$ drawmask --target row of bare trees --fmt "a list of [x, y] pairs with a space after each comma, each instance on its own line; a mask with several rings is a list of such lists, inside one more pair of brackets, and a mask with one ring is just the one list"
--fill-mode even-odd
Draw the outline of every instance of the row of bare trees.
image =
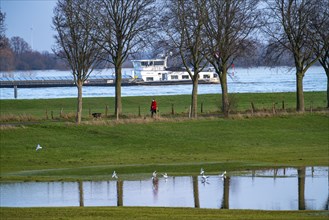
[[155, 43], [161, 44], [164, 53], [172, 52], [179, 56], [191, 78], [193, 84], [191, 104], [191, 117], [197, 117], [198, 74], [208, 65], [212, 65], [220, 78], [222, 99], [222, 111], [225, 116], [229, 115], [230, 100], [228, 94], [227, 77], [228, 69], [235, 60], [256, 50], [255, 42], [260, 36], [264, 36], [270, 41], [268, 52], [275, 58], [288, 52], [292, 55], [296, 67], [297, 111], [304, 111], [304, 101], [302, 83], [303, 78], [308, 68], [318, 61], [325, 67], [328, 78], [328, 0], [273, 0], [269, 1], [253, 0], [167, 0], [163, 1], [149, 0], [59, 0], [54, 12], [53, 25], [57, 32], [55, 53], [65, 59], [71, 67], [78, 90], [77, 124], [81, 122], [82, 98], [82, 87], [84, 83], [99, 61], [109, 62], [114, 66], [116, 79], [115, 92], [115, 114], [118, 119], [122, 112], [121, 93], [121, 71], [123, 62], [134, 53], [142, 50]]
[[53, 24], [55, 29], [57, 30], [56, 41], [58, 47], [54, 49], [55, 53], [66, 60], [71, 67], [78, 90], [78, 102], [76, 122], [81, 123], [82, 101], [82, 91], [83, 83], [94, 69], [97, 63], [105, 60], [114, 66], [116, 79], [115, 84], [115, 114], [118, 118], [122, 111], [121, 93], [122, 67], [123, 63], [127, 58], [143, 41], [143, 35], [150, 31], [152, 28], [156, 8], [153, 0], [97, 0], [93, 1], [87, 0], [59, 0], [54, 13]]

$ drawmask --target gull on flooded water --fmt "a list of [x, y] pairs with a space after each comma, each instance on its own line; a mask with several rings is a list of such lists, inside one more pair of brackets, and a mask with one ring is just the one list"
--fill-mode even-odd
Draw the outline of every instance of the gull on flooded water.
[[226, 171], [225, 171], [221, 174], [219, 174], [219, 177], [224, 178], [226, 178]]
[[155, 180], [153, 179], [157, 179], [157, 172], [155, 170], [152, 175], [152, 179]]
[[167, 173], [164, 173], [163, 175], [162, 173], [163, 179], [164, 177], [166, 182], [168, 178], [168, 177]]

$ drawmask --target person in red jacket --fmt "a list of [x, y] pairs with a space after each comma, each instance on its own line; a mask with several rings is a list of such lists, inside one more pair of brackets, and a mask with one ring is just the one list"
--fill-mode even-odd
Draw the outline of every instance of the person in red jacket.
[[151, 110], [151, 116], [152, 118], [155, 113], [156, 115], [157, 109], [157, 101], [156, 103], [155, 99], [153, 99], [151, 105], [150, 112]]

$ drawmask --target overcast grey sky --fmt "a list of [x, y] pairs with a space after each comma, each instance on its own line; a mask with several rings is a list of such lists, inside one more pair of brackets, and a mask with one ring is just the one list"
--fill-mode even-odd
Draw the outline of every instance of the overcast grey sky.
[[51, 29], [52, 23], [53, 10], [56, 4], [57, 0], [0, 0], [0, 5], [1, 11], [6, 14], [5, 22], [7, 30], [6, 31], [6, 36], [9, 38], [16, 36], [22, 37], [32, 48], [34, 50], [41, 51], [39, 52], [47, 51], [51, 52], [51, 48], [54, 44], [54, 37], [55, 32]]

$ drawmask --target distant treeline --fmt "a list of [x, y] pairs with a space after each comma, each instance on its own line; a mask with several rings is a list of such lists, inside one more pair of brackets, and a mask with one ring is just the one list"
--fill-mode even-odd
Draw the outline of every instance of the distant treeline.
[[[9, 39], [5, 37], [1, 37], [0, 42], [0, 71], [30, 70], [47, 70], [51, 69], [62, 70], [67, 70], [69, 69], [65, 62], [52, 53], [46, 52], [40, 52], [32, 50], [29, 44], [23, 39], [19, 37], [13, 37]], [[293, 66], [293, 59], [287, 54], [282, 54], [281, 60], [274, 63], [270, 61], [272, 60], [266, 58], [266, 45], [259, 43], [256, 50], [253, 50], [253, 53], [239, 58], [234, 61], [236, 67], [268, 66], [278, 65], [287, 66]], [[170, 57], [168, 61], [169, 65], [182, 65], [178, 57]], [[126, 60], [123, 67], [131, 68], [132, 64], [130, 60]], [[103, 64], [99, 64], [99, 68], [109, 68], [110, 66], [104, 62]], [[150, 57], [145, 57], [145, 54], [136, 54], [135, 58], [136, 57], [141, 58], [152, 58]], [[154, 51], [152, 51], [148, 54], [154, 54]]]
[[[68, 70], [70, 69], [63, 59], [61, 59], [54, 54], [47, 51], [43, 52], [39, 52], [31, 49], [30, 45], [21, 37], [16, 37], [8, 38], [1, 36], [0, 39], [0, 71], [5, 71], [30, 70], [48, 70], [52, 69], [59, 70]], [[100, 64], [98, 68], [109, 68], [108, 64], [104, 62]], [[131, 61], [127, 61], [123, 67], [132, 67]]]
[[27, 42], [23, 39], [19, 37], [13, 37], [10, 39], [2, 36], [0, 40], [0, 71], [28, 70], [34, 70], [57, 69], [65, 69], [66, 67], [65, 63], [59, 59], [55, 55], [48, 53], [50, 52], [45, 52], [41, 53], [37, 51], [33, 51]]

